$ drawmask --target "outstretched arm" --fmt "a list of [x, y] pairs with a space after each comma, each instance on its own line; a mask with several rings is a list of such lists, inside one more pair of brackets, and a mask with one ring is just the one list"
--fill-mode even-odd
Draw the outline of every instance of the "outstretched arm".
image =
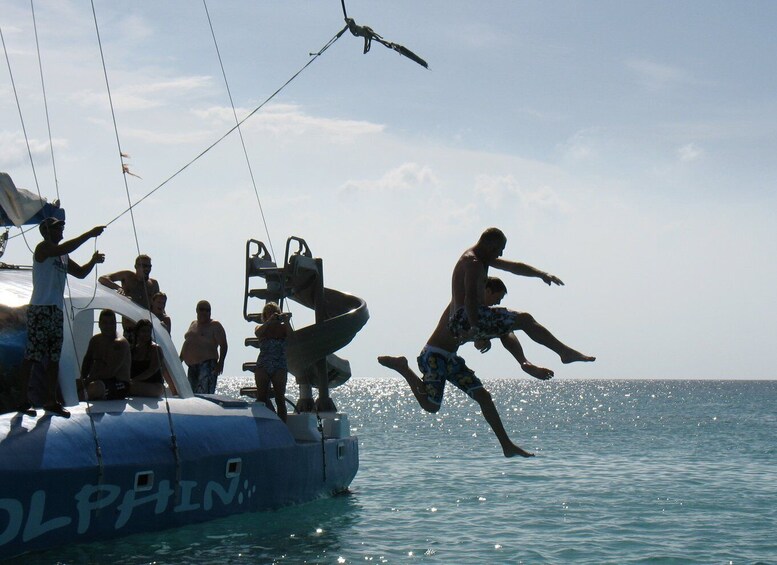
[[494, 268], [509, 272], [513, 274], [521, 276], [541, 278], [548, 285], [554, 284], [562, 286], [565, 284], [559, 278], [555, 276], [540, 270], [528, 264], [498, 258], [491, 263]]
[[35, 260], [39, 262], [51, 257], [55, 257], [71, 253], [77, 249], [90, 238], [100, 236], [103, 232], [106, 226], [96, 226], [90, 230], [70, 240], [65, 241], [58, 244], [49, 241], [45, 241], [36, 247], [35, 254]]

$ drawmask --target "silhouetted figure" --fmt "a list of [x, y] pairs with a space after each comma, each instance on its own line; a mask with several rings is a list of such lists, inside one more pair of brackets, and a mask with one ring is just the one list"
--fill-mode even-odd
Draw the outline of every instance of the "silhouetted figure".
[[26, 399], [17, 410], [32, 416], [37, 415], [26, 396], [33, 362], [45, 364], [46, 396], [43, 405], [44, 409], [60, 416], [69, 417], [70, 413], [57, 401], [59, 362], [63, 340], [64, 302], [64, 291], [67, 273], [83, 280], [92, 271], [95, 264], [104, 262], [105, 256], [96, 250], [89, 262], [82, 266], [70, 259], [68, 254], [74, 251], [91, 238], [99, 236], [106, 226], [97, 226], [73, 239], [63, 242], [64, 221], [51, 217], [46, 219], [38, 226], [44, 240], [36, 246], [33, 256], [33, 292], [27, 314], [27, 345], [21, 371], [21, 387]]

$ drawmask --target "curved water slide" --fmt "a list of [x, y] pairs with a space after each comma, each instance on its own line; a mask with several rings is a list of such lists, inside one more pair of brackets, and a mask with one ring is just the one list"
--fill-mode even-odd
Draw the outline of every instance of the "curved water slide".
[[[287, 242], [284, 266], [279, 268], [269, 259], [270, 255], [263, 243], [251, 239], [247, 245], [246, 290], [244, 305], [244, 316], [247, 321], [260, 322], [260, 312], [248, 312], [250, 297], [282, 303], [286, 298], [315, 311], [315, 323], [295, 330], [287, 342], [287, 360], [289, 372], [295, 376], [299, 384], [311, 385], [324, 390], [338, 386], [348, 380], [351, 375], [350, 365], [348, 361], [337, 356], [335, 352], [348, 345], [370, 318], [366, 303], [363, 299], [344, 292], [324, 287], [322, 260], [313, 256], [304, 240], [291, 236]], [[267, 288], [259, 289], [251, 288], [256, 277], [264, 279]], [[245, 345], [259, 346], [255, 338], [248, 338]], [[254, 363], [245, 363], [243, 369], [252, 370]], [[289, 253], [293, 243], [299, 247], [295, 253]], [[257, 252], [251, 253], [254, 245]]]

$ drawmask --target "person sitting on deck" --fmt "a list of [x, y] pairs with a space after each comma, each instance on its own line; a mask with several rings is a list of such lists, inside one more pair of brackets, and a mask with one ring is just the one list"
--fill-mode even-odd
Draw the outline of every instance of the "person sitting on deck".
[[158, 292], [151, 298], [151, 311], [161, 322], [163, 327], [167, 330], [169, 335], [171, 332], [171, 320], [165, 311], [167, 300], [167, 295], [163, 292]]
[[115, 311], [108, 309], [100, 311], [98, 323], [100, 333], [91, 338], [81, 366], [81, 377], [84, 388], [81, 392], [86, 394], [84, 399], [93, 400], [113, 400], [125, 398], [129, 394], [131, 359], [129, 342], [123, 337], [117, 335], [117, 321]]
[[287, 418], [287, 411], [285, 403], [285, 394], [288, 374], [286, 356], [286, 339], [293, 330], [289, 326], [290, 313], [282, 313], [278, 305], [274, 302], [268, 302], [265, 306], [262, 313], [262, 324], [256, 326], [255, 335], [259, 341], [260, 352], [256, 361], [255, 374], [255, 379], [257, 390], [256, 400], [270, 406], [268, 399], [271, 382], [276, 404], [276, 411], [280, 419], [285, 422]]
[[131, 350], [130, 389], [130, 396], [160, 397], [164, 395], [164, 383], [161, 364], [161, 352], [159, 347], [152, 339], [153, 327], [151, 321], [142, 318], [135, 327], [136, 342]]

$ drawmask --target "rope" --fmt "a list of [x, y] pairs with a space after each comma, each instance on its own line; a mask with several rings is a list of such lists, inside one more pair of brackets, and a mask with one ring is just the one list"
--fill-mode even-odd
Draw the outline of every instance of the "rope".
[[48, 133], [50, 150], [54, 177], [55, 188], [58, 200], [60, 199], [58, 179], [56, 165], [56, 161], [54, 156], [53, 141], [50, 122], [44, 78], [40, 47], [34, 9], [34, 0], [30, 0], [31, 9], [38, 61], [42, 92]]
[[[122, 174], [127, 198], [137, 253], [140, 255], [140, 248], [132, 202], [127, 180], [127, 170], [123, 161], [123, 153], [121, 145], [107, 70], [99, 29], [99, 25], [93, 0], [91, 0], [92, 11], [105, 81], [119, 157], [122, 167]], [[176, 435], [167, 395], [165, 389], [165, 403], [171, 437], [171, 445], [176, 468], [176, 487], [180, 486], [181, 464]], [[153, 320], [154, 315], [151, 311], [151, 300], [148, 294], [148, 287], [144, 283], [144, 293], [146, 297], [146, 302], [149, 306], [149, 320]], [[160, 358], [160, 367], [163, 365]]]
[[36, 171], [25, 124], [18, 94], [15, 83], [6, 45], [2, 31], [2, 26], [0, 26], [0, 39], [2, 43], [13, 91], [26, 144], [38, 196], [42, 199], [40, 188]]
[[249, 173], [265, 230], [273, 257], [275, 257], [275, 254], [268, 226], [259, 195], [251, 164], [242, 132], [242, 130], [239, 126], [239, 122], [229, 84], [218, 44], [212, 22], [207, 5], [206, 0], [203, 0], [203, 4], [208, 21], [216, 52], [227, 92], [230, 102], [233, 114]]
[[313, 58], [302, 67], [280, 87], [246, 116], [210, 145], [148, 193], [107, 223], [106, 226], [110, 225], [120, 218], [164, 186], [206, 154], [248, 120], [252, 117], [304, 71], [348, 30], [347, 25], [342, 29], [320, 49], [319, 52], [310, 54]]

